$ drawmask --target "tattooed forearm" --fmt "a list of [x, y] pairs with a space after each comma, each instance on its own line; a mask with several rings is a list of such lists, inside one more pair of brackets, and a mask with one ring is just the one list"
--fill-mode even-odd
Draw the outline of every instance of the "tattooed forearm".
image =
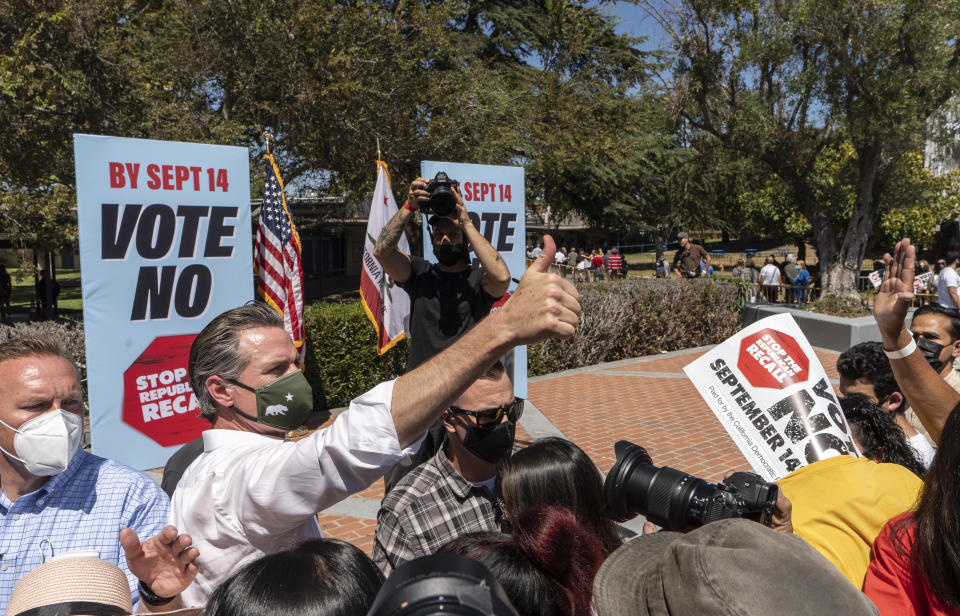
[[374, 251], [375, 255], [381, 255], [390, 253], [394, 251], [402, 235], [404, 226], [404, 221], [398, 216], [394, 216], [383, 229], [378, 239], [375, 244]]

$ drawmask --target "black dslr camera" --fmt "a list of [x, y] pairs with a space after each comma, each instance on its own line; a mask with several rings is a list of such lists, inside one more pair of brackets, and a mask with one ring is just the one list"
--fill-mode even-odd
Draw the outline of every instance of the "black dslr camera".
[[429, 181], [425, 189], [430, 195], [429, 200], [421, 205], [421, 210], [427, 215], [433, 214], [442, 217], [450, 217], [456, 210], [456, 197], [451, 189], [455, 187], [459, 190], [459, 182], [448, 177], [445, 172], [441, 171], [436, 174], [435, 178]]
[[687, 532], [714, 521], [727, 518], [749, 518], [770, 527], [779, 491], [777, 484], [763, 481], [759, 475], [749, 472], [737, 472], [718, 484], [712, 484], [673, 468], [653, 466], [650, 458], [644, 448], [626, 441], [620, 441], [615, 444], [617, 462], [606, 478], [604, 486], [607, 516], [621, 522], [642, 513], [651, 521], [667, 530]]

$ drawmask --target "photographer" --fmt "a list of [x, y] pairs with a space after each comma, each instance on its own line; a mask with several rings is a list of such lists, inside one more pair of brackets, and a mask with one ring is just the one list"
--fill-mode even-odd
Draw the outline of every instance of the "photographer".
[[677, 233], [680, 247], [676, 252], [673, 261], [673, 268], [679, 278], [694, 278], [700, 276], [701, 266], [701, 260], [705, 261], [705, 269], [710, 267], [710, 256], [704, 248], [700, 245], [691, 243], [688, 234], [684, 232]]
[[[411, 307], [410, 328], [411, 346], [406, 371], [412, 370], [450, 345], [462, 334], [489, 313], [491, 307], [506, 291], [510, 281], [510, 271], [496, 250], [473, 225], [456, 186], [449, 188], [456, 198], [456, 209], [450, 217], [434, 215], [429, 218], [433, 247], [438, 263], [430, 263], [419, 257], [405, 254], [397, 249], [404, 227], [421, 205], [430, 201], [431, 194], [426, 190], [429, 180], [421, 177], [411, 182], [407, 200], [385, 227], [375, 245], [374, 254], [388, 275], [410, 295]], [[472, 268], [469, 255], [472, 248], [480, 261], [480, 269]]]
[[[427, 189], [430, 180], [420, 177], [411, 182], [407, 200], [385, 227], [375, 245], [374, 254], [386, 272], [410, 297], [411, 310], [409, 332], [411, 340], [407, 373], [445, 349], [488, 314], [492, 306], [506, 291], [510, 281], [510, 271], [496, 250], [473, 225], [456, 186], [448, 186], [456, 202], [453, 214], [447, 217], [434, 214], [429, 219], [433, 247], [438, 263], [430, 263], [419, 257], [405, 254], [396, 247], [408, 221], [421, 206], [431, 201], [431, 193]], [[411, 466], [394, 468], [385, 478], [385, 486], [388, 492], [407, 471], [430, 458], [438, 451], [443, 439], [444, 430], [438, 421], [430, 430], [420, 450], [413, 459]], [[480, 269], [472, 267], [469, 255], [472, 247], [480, 262]]]

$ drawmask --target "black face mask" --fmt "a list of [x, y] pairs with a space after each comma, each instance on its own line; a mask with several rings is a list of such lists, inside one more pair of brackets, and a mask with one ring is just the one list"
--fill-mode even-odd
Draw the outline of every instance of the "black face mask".
[[486, 462], [493, 464], [509, 455], [513, 447], [515, 436], [515, 423], [506, 421], [493, 428], [468, 427], [463, 442], [465, 448], [470, 452]]
[[448, 267], [457, 265], [461, 261], [469, 263], [469, 251], [466, 244], [462, 243], [460, 244], [433, 244], [433, 250], [438, 262], [443, 265]]
[[935, 371], [939, 372], [944, 367], [944, 362], [940, 359], [940, 355], [945, 346], [919, 336], [915, 335], [914, 339], [918, 348], [926, 361]]

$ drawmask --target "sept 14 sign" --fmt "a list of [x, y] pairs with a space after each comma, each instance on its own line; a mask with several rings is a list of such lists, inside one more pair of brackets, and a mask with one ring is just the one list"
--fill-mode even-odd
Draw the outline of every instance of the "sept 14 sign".
[[776, 481], [806, 464], [837, 455], [860, 455], [826, 373], [814, 351], [790, 314], [780, 314], [763, 319], [742, 330], [684, 368], [685, 372], [756, 472], [769, 481]]
[[86, 135], [74, 135], [81, 275], [93, 453], [142, 469], [162, 466], [176, 447], [197, 437], [210, 423], [197, 417], [200, 408], [187, 376], [188, 351], [196, 335], [215, 315], [253, 299], [248, 152], [245, 148]]
[[[524, 172], [522, 167], [484, 165], [433, 161], [421, 161], [421, 176], [430, 179], [443, 170], [450, 178], [459, 182], [461, 195], [473, 225], [500, 254], [510, 271], [512, 278], [518, 279], [522, 276], [526, 266], [525, 241], [525, 198]], [[527, 398], [527, 348], [523, 346], [515, 348], [512, 355], [512, 371], [515, 394], [523, 398]], [[429, 261], [435, 261], [428, 225], [424, 224], [424, 257]], [[508, 292], [512, 293], [517, 284], [512, 280]], [[474, 266], [479, 265], [474, 254]], [[508, 356], [506, 364], [510, 364], [511, 360]]]

